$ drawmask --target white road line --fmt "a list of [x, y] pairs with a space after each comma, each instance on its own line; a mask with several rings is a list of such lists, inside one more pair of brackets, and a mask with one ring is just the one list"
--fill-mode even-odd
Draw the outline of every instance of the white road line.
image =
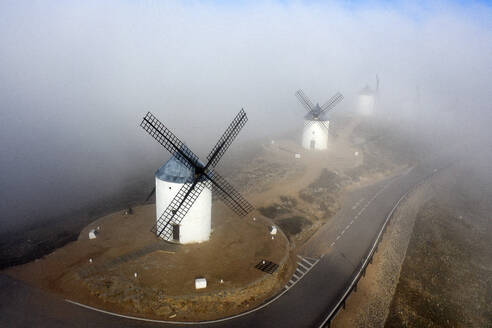
[[350, 224], [351, 226], [354, 222], [354, 220], [351, 220]]
[[307, 270], [309, 270], [309, 268], [305, 266], [300, 262], [297, 262], [297, 264]]
[[344, 230], [346, 230], [350, 228], [350, 224], [346, 226]]
[[312, 264], [304, 258], [301, 260], [303, 261], [309, 265], [311, 266], [314, 264]]
[[[309, 258], [315, 262], [311, 264], [305, 260], [307, 259], [298, 255], [298, 257], [303, 260], [297, 264], [299, 265], [297, 268], [288, 284], [284, 287], [287, 290], [291, 288], [303, 278], [319, 261], [319, 259], [315, 259]], [[302, 261], [306, 261], [309, 265], [309, 268], [301, 264]], [[307, 272], [303, 272], [299, 267], [303, 267], [306, 271]]]
[[336, 239], [337, 240], [341, 239], [340, 238], [340, 235], [338, 235]]

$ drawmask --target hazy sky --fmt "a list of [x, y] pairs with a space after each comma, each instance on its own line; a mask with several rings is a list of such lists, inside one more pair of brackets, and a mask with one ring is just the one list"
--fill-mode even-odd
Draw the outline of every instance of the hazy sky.
[[[1, 226], [7, 227], [40, 215], [52, 215], [125, 187], [129, 178], [146, 174], [153, 180], [153, 170], [169, 156], [138, 127], [141, 118], [149, 109], [200, 155], [205, 154], [241, 107], [245, 108], [250, 119], [239, 140], [294, 129], [303, 111], [293, 94], [299, 87], [321, 104], [338, 90], [347, 97], [337, 110], [351, 110], [357, 92], [367, 83], [373, 83], [376, 73], [381, 77], [381, 101], [388, 108], [404, 117], [420, 112], [434, 124], [444, 120], [459, 122], [466, 117], [473, 117], [480, 121], [491, 121], [492, 31], [492, 10], [488, 2], [419, 2], [361, 1], [327, 2], [277, 1], [229, 3], [225, 1], [186, 2], [156, 1], [3, 1], [0, 5], [0, 207]], [[413, 108], [418, 88], [422, 107]]]

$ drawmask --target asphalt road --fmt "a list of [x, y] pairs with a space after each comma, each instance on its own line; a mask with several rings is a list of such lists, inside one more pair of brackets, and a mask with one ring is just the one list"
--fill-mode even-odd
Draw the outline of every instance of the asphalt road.
[[[432, 160], [397, 177], [348, 193], [344, 198], [341, 209], [329, 224], [321, 228], [301, 250], [302, 255], [321, 259], [306, 275], [280, 297], [268, 305], [256, 311], [229, 320], [197, 325], [207, 327], [317, 327], [336, 304], [364, 260], [387, 215], [399, 198], [413, 186], [427, 177], [436, 169], [446, 166], [446, 161], [440, 158], [438, 167], [436, 160]], [[135, 320], [99, 312], [69, 303], [55, 296], [48, 294], [2, 274], [0, 278], [0, 327], [140, 327], [189, 326]]]

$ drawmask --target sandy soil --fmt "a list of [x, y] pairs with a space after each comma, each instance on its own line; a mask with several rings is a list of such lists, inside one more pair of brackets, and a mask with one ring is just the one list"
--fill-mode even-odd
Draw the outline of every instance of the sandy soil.
[[[153, 205], [134, 208], [132, 215], [115, 213], [95, 221], [82, 232], [78, 240], [54, 252], [40, 260], [21, 266], [8, 269], [7, 273], [15, 277], [59, 294], [69, 299], [120, 313], [164, 318], [174, 315], [176, 320], [200, 320], [216, 318], [243, 311], [257, 304], [283, 286], [290, 269], [288, 259], [288, 240], [280, 233], [272, 239], [268, 229], [269, 221], [257, 216], [254, 222], [251, 217], [241, 219], [236, 217], [227, 209], [220, 205], [214, 206], [214, 226], [210, 242], [185, 246], [174, 246], [160, 240], [149, 231], [154, 221], [155, 209]], [[253, 267], [263, 259], [269, 260], [281, 266], [272, 276]], [[206, 289], [195, 291], [194, 279], [198, 277], [206, 277], [208, 285]], [[88, 230], [100, 226], [97, 239], [88, 240]]]
[[[293, 248], [302, 244], [333, 216], [339, 208], [339, 200], [345, 189], [354, 182], [343, 173], [363, 164], [364, 155], [351, 144], [351, 136], [355, 128], [359, 123], [358, 119], [351, 118], [344, 120], [344, 125], [339, 125], [337, 136], [330, 136], [328, 149], [324, 151], [308, 151], [302, 148], [296, 141], [288, 139], [275, 140], [263, 145], [263, 151], [255, 160], [265, 164], [288, 167], [287, 174], [271, 177], [263, 174], [257, 179], [253, 176], [246, 176], [243, 178], [256, 186], [261, 186], [261, 191], [254, 190], [246, 195], [263, 214], [274, 220], [276, 224], [283, 228], [291, 241]], [[300, 154], [300, 158], [296, 160], [294, 154]], [[371, 177], [368, 181], [375, 181]]]

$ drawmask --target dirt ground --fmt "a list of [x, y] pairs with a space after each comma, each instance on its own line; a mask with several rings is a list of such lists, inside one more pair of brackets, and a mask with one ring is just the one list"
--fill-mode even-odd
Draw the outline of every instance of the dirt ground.
[[[209, 242], [184, 246], [174, 245], [161, 241], [149, 231], [155, 219], [155, 205], [133, 208], [133, 215], [125, 215], [121, 212], [112, 214], [95, 221], [82, 232], [78, 240], [54, 252], [40, 260], [8, 269], [6, 273], [75, 301], [103, 308], [114, 312], [164, 318], [175, 315], [175, 320], [200, 320], [211, 319], [239, 312], [257, 304], [270, 295], [288, 279], [289, 268], [288, 261], [289, 246], [287, 239], [280, 232], [273, 240], [268, 229], [269, 221], [260, 217], [237, 218], [227, 209], [220, 205], [214, 206], [214, 218], [213, 233]], [[264, 259], [279, 264], [280, 268], [272, 275], [260, 271], [254, 266]], [[207, 278], [207, 289], [195, 291], [194, 280], [199, 277]], [[88, 231], [99, 226], [100, 231], [96, 239], [89, 240]]]
[[[249, 147], [225, 160], [232, 169], [224, 170], [224, 175], [259, 210], [244, 218], [237, 218], [219, 202], [213, 201], [213, 233], [209, 242], [194, 245], [176, 246], [160, 241], [149, 231], [155, 220], [155, 207], [151, 205], [134, 207], [132, 215], [123, 215], [121, 211], [108, 215], [93, 222], [83, 230], [77, 240], [34, 262], [10, 268], [6, 272], [15, 277], [72, 300], [114, 312], [153, 318], [190, 321], [214, 319], [242, 312], [259, 304], [281, 289], [293, 271], [296, 249], [301, 245], [335, 214], [339, 207], [339, 200], [345, 190], [373, 182], [406, 165], [401, 163], [394, 164], [387, 157], [385, 167], [375, 160], [379, 151], [373, 140], [361, 145], [354, 144], [354, 134], [360, 122], [355, 117], [347, 117], [334, 126], [335, 134], [330, 137], [329, 150], [322, 152], [309, 152], [300, 147], [296, 138], [282, 138], [264, 141], [260, 146]], [[271, 276], [253, 267], [263, 259], [280, 264], [279, 269]], [[206, 277], [208, 285], [206, 289], [197, 291], [193, 288], [196, 277]], [[267, 227], [276, 224], [283, 232], [272, 240]], [[99, 227], [101, 232], [95, 240], [88, 240], [88, 230]], [[300, 154], [300, 158], [295, 158], [294, 154]]]
[[434, 185], [434, 196], [422, 206], [418, 214], [408, 252], [402, 267], [400, 278], [389, 312], [385, 327], [492, 327], [492, 242], [490, 238], [492, 234], [492, 222], [489, 217], [492, 210], [492, 180], [490, 176], [490, 164], [482, 171], [465, 163], [457, 167], [451, 172], [437, 180]]

